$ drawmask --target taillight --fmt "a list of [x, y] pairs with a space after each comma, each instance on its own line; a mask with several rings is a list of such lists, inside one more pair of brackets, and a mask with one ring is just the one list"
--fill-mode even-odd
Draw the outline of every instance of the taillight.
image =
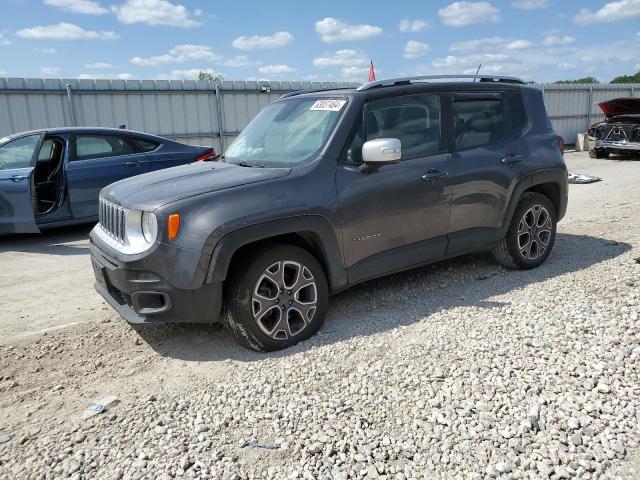
[[195, 159], [198, 161], [206, 161], [211, 159], [215, 157], [216, 155], [214, 150], [213, 149], [209, 149]]
[[560, 137], [559, 142], [559, 148], [562, 155], [564, 155], [565, 144], [563, 139], [564, 138]]

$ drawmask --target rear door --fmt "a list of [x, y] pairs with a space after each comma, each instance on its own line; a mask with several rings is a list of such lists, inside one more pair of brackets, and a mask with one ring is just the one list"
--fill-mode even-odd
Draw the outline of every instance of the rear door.
[[71, 151], [70, 160], [67, 166], [67, 184], [73, 218], [83, 218], [98, 217], [98, 199], [100, 190], [111, 183], [149, 171], [144, 152], [138, 152], [125, 135], [111, 134], [84, 133], [73, 135], [71, 139]]
[[35, 219], [33, 176], [36, 157], [44, 134], [34, 134], [17, 138], [0, 145], [0, 234], [23, 233], [35, 233], [39, 232]]
[[496, 236], [503, 222], [511, 189], [527, 163], [528, 155], [525, 142], [521, 140], [522, 129], [526, 124], [526, 116], [519, 93], [510, 92], [453, 93], [451, 106], [453, 138], [452, 173], [453, 198], [448, 253], [452, 254], [479, 247], [497, 240]]

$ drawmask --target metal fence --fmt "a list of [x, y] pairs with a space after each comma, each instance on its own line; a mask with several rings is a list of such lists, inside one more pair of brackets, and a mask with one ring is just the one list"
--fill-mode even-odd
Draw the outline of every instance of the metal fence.
[[0, 78], [0, 137], [22, 131], [45, 128], [74, 126], [113, 127], [124, 125], [128, 128], [162, 136], [189, 144], [214, 146], [217, 151], [222, 151], [260, 110], [284, 93], [297, 89], [346, 87], [359, 85], [345, 82], [224, 82], [219, 86], [209, 81], [141, 80], [83, 80]]
[[[89, 126], [112, 127], [124, 125], [128, 128], [167, 137], [190, 144], [210, 145], [220, 152], [262, 108], [286, 92], [299, 89], [353, 86], [358, 84], [342, 82], [239, 82], [225, 81], [218, 87], [211, 81], [137, 80], [84, 80], [0, 78], [0, 137], [22, 131], [44, 128], [71, 126]], [[550, 85], [538, 85], [544, 93], [546, 107], [556, 131], [564, 137], [566, 144], [575, 143], [576, 134], [585, 132], [590, 125], [604, 118], [597, 106], [598, 102], [622, 96], [640, 96], [640, 85]]]

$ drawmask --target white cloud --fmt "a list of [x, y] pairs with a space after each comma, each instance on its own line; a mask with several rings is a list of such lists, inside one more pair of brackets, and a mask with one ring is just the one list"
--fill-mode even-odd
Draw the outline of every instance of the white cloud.
[[511, 3], [513, 8], [525, 10], [533, 10], [538, 9], [547, 8], [550, 0], [518, 0]]
[[197, 61], [213, 61], [222, 58], [218, 54], [213, 51], [210, 46], [185, 44], [186, 45], [178, 45], [173, 48], [167, 53], [161, 55], [145, 58], [139, 57], [135, 57], [130, 60], [130, 63], [141, 66], [156, 66], [161, 64], [182, 63]]
[[114, 5], [112, 9], [116, 14], [119, 21], [124, 24], [145, 23], [152, 26], [173, 26], [187, 28], [201, 25], [200, 22], [192, 18], [193, 14], [183, 5], [177, 5], [172, 3], [167, 0], [126, 0], [126, 2], [118, 6]]
[[109, 63], [100, 62], [97, 62], [93, 63], [85, 64], [85, 68], [94, 69], [109, 69], [113, 67], [113, 65]]
[[17, 34], [19, 37], [33, 39], [62, 40], [97, 39], [114, 39], [118, 38], [118, 34], [112, 31], [96, 31], [86, 30], [74, 24], [62, 22], [55, 25], [41, 26], [37, 26], [30, 28], [25, 28], [18, 31]]
[[341, 20], [330, 17], [327, 17], [322, 20], [316, 22], [315, 27], [315, 31], [320, 35], [321, 39], [324, 43], [331, 43], [355, 41], [360, 41], [369, 39], [377, 36], [383, 34], [383, 29], [377, 26], [367, 25], [351, 25]]
[[509, 50], [518, 50], [531, 48], [535, 46], [535, 44], [528, 40], [520, 39], [516, 40], [502, 37], [490, 37], [486, 38], [483, 38], [453, 43], [450, 47], [450, 51], [468, 51], [485, 50], [489, 49], [493, 50], [497, 48], [505, 48]]
[[59, 74], [60, 72], [60, 68], [56, 67], [40, 67], [39, 72], [44, 76], [54, 76]]
[[418, 19], [414, 20], [407, 19], [403, 19], [399, 25], [399, 30], [404, 33], [413, 33], [420, 32], [427, 28], [428, 24], [426, 21]]
[[504, 54], [485, 53], [483, 54], [476, 54], [465, 56], [449, 56], [442, 58], [435, 59], [432, 63], [433, 67], [438, 68], [461, 67], [471, 65], [483, 64], [489, 62], [497, 62], [509, 60], [511, 56]]
[[[369, 67], [357, 67], [354, 66], [350, 67], [343, 67], [341, 70], [341, 75], [345, 80], [366, 82], [368, 79], [369, 71]], [[376, 69], [376, 74], [379, 76], [381, 73], [380, 69]]]
[[566, 46], [571, 44], [575, 42], [575, 38], [568, 36], [561, 36], [551, 35], [544, 38], [543, 43], [546, 46]]
[[211, 69], [199, 69], [195, 69], [181, 70], [174, 70], [169, 74], [163, 74], [158, 76], [159, 79], [166, 79], [189, 80], [197, 80], [200, 73], [201, 72], [209, 73], [213, 76], [222, 75], [218, 72], [216, 72]]
[[294, 38], [289, 32], [281, 31], [282, 32], [277, 32], [271, 35], [261, 36], [257, 35], [251, 36], [240, 36], [233, 40], [232, 45], [236, 48], [242, 50], [258, 50], [280, 48], [288, 45], [293, 42]]
[[415, 59], [420, 57], [426, 54], [430, 49], [429, 45], [421, 42], [411, 40], [406, 43], [404, 50], [403, 57], [406, 59]]
[[564, 62], [560, 62], [557, 66], [558, 68], [563, 69], [571, 70], [576, 68], [576, 65], [571, 63]]
[[594, 12], [588, 9], [582, 9], [574, 18], [575, 23], [582, 25], [587, 25], [597, 23], [608, 23], [617, 21], [628, 20], [640, 17], [640, 0], [621, 0], [608, 3], [598, 10]]
[[453, 27], [461, 27], [481, 23], [496, 23], [500, 21], [500, 10], [487, 2], [475, 2], [459, 1], [451, 4], [444, 8], [439, 10], [438, 14], [443, 24]]
[[239, 68], [249, 66], [252, 64], [247, 57], [243, 55], [239, 55], [229, 59], [227, 59], [221, 64], [226, 67]]
[[276, 76], [294, 72], [296, 71], [296, 69], [287, 65], [283, 64], [274, 64], [272, 65], [267, 65], [259, 67], [258, 70], [261, 73], [265, 75], [272, 75]]
[[[480, 74], [500, 74], [505, 71], [505, 67], [502, 65], [483, 65], [479, 73]], [[463, 71], [463, 74], [468, 75], [475, 75], [478, 71], [477, 67], [473, 68], [467, 69]]]
[[340, 66], [357, 66], [368, 65], [369, 60], [364, 53], [351, 49], [342, 49], [344, 50], [339, 50], [332, 54], [326, 54], [324, 56], [314, 59], [313, 64], [316, 67], [322, 68]]
[[109, 12], [108, 10], [100, 5], [97, 1], [89, 0], [44, 0], [44, 3], [51, 6], [58, 7], [68, 12], [91, 15], [101, 15]]
[[54, 54], [56, 53], [56, 49], [52, 48], [33, 48], [33, 51], [37, 53], [48, 54]]
[[83, 73], [77, 76], [78, 79], [86, 79], [90, 80], [101, 79], [111, 79], [130, 80], [136, 78], [132, 74], [126, 73], [113, 74], [111, 73], [106, 74], [102, 73], [98, 74], [94, 73], [88, 74], [90, 73]]
[[509, 40], [501, 37], [490, 37], [488, 38], [483, 38], [466, 41], [462, 41], [453, 43], [450, 47], [450, 51], [469, 51], [482, 49], [486, 47], [490, 47], [501, 46], [509, 42]]
[[536, 45], [534, 43], [528, 40], [516, 40], [510, 43], [505, 47], [509, 50], [520, 50], [532, 48]]

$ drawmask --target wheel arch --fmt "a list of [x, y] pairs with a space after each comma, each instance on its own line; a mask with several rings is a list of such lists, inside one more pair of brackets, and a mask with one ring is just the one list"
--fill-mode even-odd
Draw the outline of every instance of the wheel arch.
[[528, 192], [535, 192], [540, 193], [548, 197], [552, 203], [556, 211], [557, 221], [559, 221], [564, 217], [567, 206], [568, 182], [566, 169], [554, 169], [537, 172], [522, 178], [516, 185], [513, 190], [505, 218], [500, 233], [501, 237], [505, 235], [508, 229], [518, 204], [523, 195]]
[[298, 216], [261, 223], [236, 229], [223, 236], [214, 248], [206, 279], [207, 283], [224, 281], [235, 262], [242, 258], [250, 251], [261, 246], [279, 243], [296, 245], [308, 251], [315, 257], [324, 269], [331, 292], [342, 290], [347, 285], [347, 277], [343, 259], [338, 240], [334, 229], [325, 218], [315, 215]]

